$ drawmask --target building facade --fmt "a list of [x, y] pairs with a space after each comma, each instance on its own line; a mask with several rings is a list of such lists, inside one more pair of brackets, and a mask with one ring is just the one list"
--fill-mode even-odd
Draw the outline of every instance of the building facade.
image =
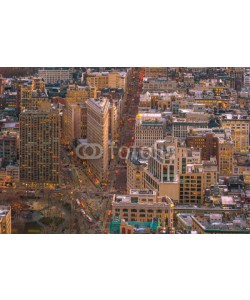
[[187, 147], [192, 147], [201, 149], [201, 159], [204, 160], [209, 160], [213, 157], [215, 157], [218, 162], [219, 150], [219, 139], [212, 133], [206, 133], [202, 135], [192, 136], [187, 136], [186, 141]]
[[88, 144], [96, 144], [100, 147], [100, 151], [97, 152], [98, 159], [87, 159], [87, 165], [89, 170], [99, 181], [103, 181], [107, 179], [108, 175], [108, 167], [109, 153], [108, 144], [109, 122], [109, 106], [110, 104], [107, 98], [101, 97], [103, 98], [96, 98], [90, 99], [86, 101], [87, 107], [87, 134]]
[[25, 110], [42, 109], [49, 109], [51, 104], [51, 102], [48, 97], [47, 91], [45, 88], [44, 82], [39, 78], [35, 78], [31, 83], [26, 85], [24, 84], [20, 86], [20, 107], [21, 111]]
[[12, 227], [11, 222], [11, 208], [10, 206], [6, 206], [0, 205], [0, 234], [11, 234]]
[[52, 84], [63, 81], [67, 82], [72, 80], [72, 70], [71, 68], [69, 69], [40, 69], [38, 72], [39, 77], [41, 77], [44, 81], [46, 84], [51, 83]]
[[35, 110], [33, 111], [25, 111], [20, 114], [20, 181], [28, 184], [55, 185], [59, 183], [60, 175], [60, 155], [61, 121], [59, 113], [57, 110], [43, 111]]
[[151, 77], [144, 77], [143, 82], [143, 87], [142, 89], [143, 93], [148, 92], [174, 92], [176, 89], [177, 85], [176, 81], [168, 80], [168, 78], [164, 77], [157, 77], [159, 78]]
[[186, 167], [186, 172], [183, 172], [180, 176], [180, 201], [179, 199], [180, 204], [188, 205], [192, 205], [196, 204], [201, 205], [204, 201], [204, 175], [203, 168], [202, 164], [188, 164]]
[[70, 102], [66, 101], [66, 103], [63, 118], [63, 129], [64, 131], [63, 142], [67, 144], [72, 144], [73, 140], [77, 138], [77, 139], [81, 138], [86, 139], [87, 137], [87, 107], [86, 102]]
[[153, 218], [157, 218], [162, 225], [172, 229], [173, 225], [173, 211], [174, 207], [173, 203], [169, 197], [156, 196], [158, 195], [155, 191], [146, 189], [140, 190], [135, 189], [130, 191], [129, 195], [114, 195], [112, 206], [112, 216], [118, 216], [128, 222], [151, 222]]
[[189, 120], [185, 118], [173, 118], [172, 127], [172, 135], [173, 137], [182, 138], [187, 138], [189, 128], [207, 128], [208, 126], [208, 122], [204, 120]]
[[73, 85], [69, 85], [69, 88], [68, 86], [66, 96], [66, 100], [68, 103], [75, 102], [85, 102], [87, 99], [92, 98], [96, 98], [97, 94], [95, 93], [97, 92], [96, 87], [92, 86], [83, 86]]
[[127, 193], [129, 193], [131, 189], [143, 189], [144, 187], [144, 171], [147, 165], [148, 161], [148, 154], [149, 156], [148, 150], [145, 149], [141, 148], [130, 148], [130, 151], [128, 157], [126, 161], [127, 165]]
[[168, 77], [168, 69], [170, 68], [166, 67], [145, 67], [145, 77]]
[[179, 200], [179, 180], [177, 160], [177, 146], [176, 141], [164, 141], [158, 141], [149, 156], [148, 167], [145, 171], [144, 176], [144, 186], [149, 189], [156, 190], [160, 196], [166, 196], [170, 197], [173, 201], [178, 202]]
[[141, 114], [138, 114], [136, 118], [135, 131], [135, 146], [138, 147], [150, 147], [158, 140], [162, 140], [165, 136], [165, 122], [160, 113], [145, 113]]
[[245, 115], [240, 115], [224, 114], [226, 115], [222, 115], [221, 123], [222, 123], [223, 128], [227, 128], [230, 130], [231, 134], [232, 141], [234, 142], [234, 152], [242, 152], [247, 151], [248, 153], [249, 145], [249, 124], [250, 120], [249, 116]]

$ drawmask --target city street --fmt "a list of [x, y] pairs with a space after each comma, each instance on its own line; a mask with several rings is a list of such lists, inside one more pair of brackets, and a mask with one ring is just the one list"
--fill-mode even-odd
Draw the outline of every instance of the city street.
[[[121, 137], [119, 145], [121, 147], [125, 146], [126, 147], [130, 147], [133, 145], [135, 125], [135, 119], [138, 112], [138, 105], [139, 99], [138, 95], [140, 94], [142, 85], [141, 84], [143, 76], [141, 72], [144, 72], [143, 68], [133, 68], [134, 72], [131, 76], [130, 82], [128, 82], [127, 100], [125, 106], [124, 119], [123, 117], [124, 124], [121, 126], [120, 131], [121, 132], [120, 137]], [[119, 193], [126, 193], [126, 186], [127, 182], [126, 177], [127, 167], [126, 169], [125, 159], [127, 152], [126, 150], [123, 155], [122, 150], [121, 152], [123, 159], [117, 158], [115, 162], [114, 167], [115, 173], [114, 171], [113, 179], [115, 183], [114, 186], [118, 194]]]
[[[110, 162], [109, 175], [109, 185], [102, 188], [95, 183], [94, 174], [89, 174], [79, 158], [76, 157], [71, 147], [62, 145], [60, 149], [60, 159], [61, 163], [60, 178], [60, 184], [57, 186], [45, 186], [26, 183], [21, 184], [19, 183], [12, 187], [5, 187], [0, 189], [0, 200], [1, 204], [7, 204], [11, 203], [13, 212], [12, 216], [13, 232], [24, 233], [101, 233], [107, 230], [110, 214], [113, 193], [126, 193], [127, 174], [126, 161], [128, 150], [133, 144], [134, 140], [135, 120], [138, 110], [138, 103], [141, 90], [141, 86], [143, 68], [133, 68], [131, 76], [128, 80], [128, 85], [125, 97], [126, 100], [119, 130], [118, 150], [121, 149], [120, 154], [116, 149], [115, 158]], [[81, 203], [81, 207], [78, 206], [76, 202], [77, 198]]]

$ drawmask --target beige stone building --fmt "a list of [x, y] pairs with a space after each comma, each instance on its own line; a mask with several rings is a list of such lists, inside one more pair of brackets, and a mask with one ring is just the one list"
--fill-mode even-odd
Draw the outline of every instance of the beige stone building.
[[233, 161], [234, 145], [233, 141], [231, 139], [219, 138], [219, 150], [218, 148], [219, 158], [218, 164], [219, 170], [219, 174], [222, 176], [229, 176], [233, 174]]
[[218, 181], [218, 168], [216, 160], [212, 161], [204, 161], [203, 163], [204, 181], [204, 190], [211, 187], [211, 185], [215, 185]]
[[161, 140], [164, 139], [165, 135], [165, 131], [166, 124], [165, 126], [165, 121], [160, 113], [140, 113], [136, 116], [135, 133], [135, 146], [138, 147], [151, 147], [157, 140]]
[[160, 196], [166, 196], [170, 197], [173, 201], [178, 202], [179, 200], [179, 178], [177, 160], [177, 151], [176, 153], [177, 146], [177, 142], [172, 140], [166, 141], [165, 140], [157, 142], [155, 146], [150, 154], [148, 163], [148, 167], [145, 171], [144, 180], [144, 186], [149, 189], [156, 190]]
[[148, 92], [147, 92], [143, 94], [140, 94], [139, 109], [139, 110], [150, 109], [151, 107], [151, 94]]
[[167, 80], [169, 79], [165, 77], [157, 77], [159, 78], [151, 77], [144, 77], [143, 82], [143, 93], [148, 92], [174, 92], [176, 89], [177, 85], [176, 81], [171, 80]]
[[11, 222], [11, 208], [10, 206], [6, 206], [0, 205], [0, 234], [11, 234], [12, 227]]
[[145, 67], [145, 77], [168, 77], [168, 68], [166, 67]]
[[113, 71], [111, 72], [97, 72], [89, 73], [86, 80], [88, 85], [94, 87], [98, 90], [100, 90], [104, 88], [120, 88], [124, 90], [125, 91], [126, 90], [127, 82], [127, 73], [125, 72], [117, 72]]
[[70, 69], [40, 69], [38, 72], [39, 77], [43, 78], [43, 79], [47, 85], [47, 83], [51, 83], [53, 84], [57, 82], [65, 81], [69, 81], [72, 80], [72, 68], [68, 68]]
[[68, 144], [72, 144], [72, 141], [76, 138], [84, 138], [84, 140], [87, 136], [87, 107], [85, 102], [70, 102], [66, 101], [66, 103], [63, 118], [63, 126], [64, 134], [63, 139], [64, 143]]
[[119, 120], [120, 122], [119, 113], [119, 108], [117, 104], [118, 103], [112, 102], [114, 103], [110, 103], [109, 110], [109, 132], [110, 140], [114, 142], [115, 141], [118, 139], [119, 129]]
[[51, 105], [51, 102], [48, 97], [47, 91], [45, 88], [44, 82], [41, 79], [37, 78], [33, 80], [31, 84], [27, 85], [21, 85], [20, 88], [20, 105], [21, 111], [27, 109], [25, 110], [42, 109], [49, 109]]
[[158, 196], [155, 191], [146, 189], [143, 190], [137, 189], [130, 190], [129, 195], [114, 195], [112, 206], [112, 216], [118, 216], [122, 219], [126, 221], [151, 222], [153, 218], [158, 218], [162, 226], [165, 226], [169, 228], [173, 228], [173, 213], [174, 205], [172, 201], [169, 197], [165, 196]]
[[127, 165], [127, 193], [129, 193], [131, 189], [143, 189], [144, 187], [144, 171], [147, 165], [148, 161], [148, 150], [141, 148], [137, 148], [133, 147], [135, 148], [130, 148], [130, 151], [128, 157], [126, 161]]
[[92, 98], [96, 98], [97, 94], [96, 95], [97, 91], [95, 86], [83, 86], [73, 85], [69, 85], [69, 86], [67, 89], [66, 100], [68, 103], [73, 102], [85, 102], [87, 99]]
[[188, 130], [191, 128], [207, 128], [208, 126], [208, 120], [197, 119], [179, 118], [175, 118], [174, 116], [172, 126], [172, 133], [173, 137], [182, 138], [186, 138], [188, 134]]
[[183, 171], [180, 177], [180, 196], [179, 203], [182, 204], [187, 204], [191, 205], [195, 204], [199, 204], [201, 205], [204, 201], [204, 178], [203, 165], [201, 164], [187, 164], [185, 174]]
[[234, 142], [234, 152], [248, 152], [249, 148], [249, 124], [250, 120], [249, 116], [245, 115], [240, 115], [224, 114], [226, 115], [222, 115], [221, 123], [222, 123], [223, 128], [228, 128], [229, 130], [230, 128], [232, 141]]
[[98, 159], [87, 159], [87, 165], [89, 170], [99, 181], [103, 181], [107, 179], [108, 173], [108, 168], [109, 150], [108, 146], [109, 118], [109, 107], [110, 103], [108, 99], [103, 97], [104, 98], [96, 98], [90, 99], [86, 101], [87, 107], [87, 134], [88, 144], [97, 144], [101, 152], [97, 151], [97, 155]]
[[19, 169], [18, 165], [8, 165], [6, 168], [6, 176], [10, 178], [12, 182], [18, 182], [19, 180]]

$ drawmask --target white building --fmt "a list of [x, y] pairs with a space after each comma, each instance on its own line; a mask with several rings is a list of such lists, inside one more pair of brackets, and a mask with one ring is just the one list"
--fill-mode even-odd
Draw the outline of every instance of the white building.
[[45, 83], [47, 84], [50, 83], [54, 83], [62, 81], [68, 81], [72, 80], [72, 70], [68, 69], [69, 70], [57, 69], [42, 69], [38, 71], [38, 73], [39, 77], [43, 78]]
[[164, 138], [165, 134], [165, 121], [162, 117], [161, 113], [145, 113], [141, 114], [138, 114], [136, 118], [135, 131], [135, 146], [138, 147], [151, 147], [157, 140], [161, 140]]

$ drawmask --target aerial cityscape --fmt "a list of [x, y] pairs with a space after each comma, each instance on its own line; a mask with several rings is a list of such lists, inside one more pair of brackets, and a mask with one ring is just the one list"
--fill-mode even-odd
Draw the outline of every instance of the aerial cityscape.
[[250, 149], [249, 145], [250, 99], [250, 68], [243, 67], [68, 67], [6, 68], [2, 67], [0, 71], [0, 234], [238, 234], [250, 234]]

